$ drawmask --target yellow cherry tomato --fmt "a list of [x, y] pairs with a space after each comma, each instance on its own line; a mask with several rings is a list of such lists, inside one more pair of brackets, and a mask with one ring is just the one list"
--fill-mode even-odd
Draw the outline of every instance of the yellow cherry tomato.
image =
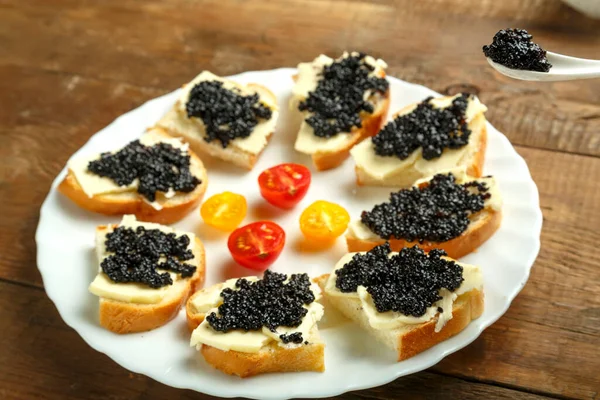
[[348, 226], [350, 220], [350, 216], [344, 208], [334, 203], [320, 200], [312, 204], [303, 211], [300, 217], [300, 229], [307, 239], [316, 240], [330, 241], [338, 237], [344, 233]]
[[231, 231], [238, 227], [245, 217], [247, 210], [247, 203], [245, 197], [241, 195], [227, 191], [219, 194], [214, 195], [204, 202], [201, 208], [200, 213], [205, 223], [211, 226], [224, 231]]

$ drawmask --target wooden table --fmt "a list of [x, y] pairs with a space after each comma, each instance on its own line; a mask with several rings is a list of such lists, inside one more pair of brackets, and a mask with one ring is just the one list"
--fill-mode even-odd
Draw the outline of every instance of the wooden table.
[[390, 75], [430, 87], [445, 94], [463, 90], [476, 93], [489, 108], [488, 119], [511, 140], [529, 166], [539, 189], [544, 217], [541, 250], [528, 283], [504, 317], [488, 329], [474, 343], [428, 370], [377, 388], [349, 394], [345, 398], [520, 398], [600, 398], [600, 80], [539, 84], [514, 81], [496, 74], [487, 64], [480, 50], [500, 28], [518, 26], [532, 31], [539, 42], [553, 51], [600, 60], [600, 22], [584, 17], [556, 0], [430, 0], [266, 1], [120, 0], [100, 1], [70, 0], [0, 0], [0, 399], [139, 399], [208, 398], [197, 393], [167, 387], [146, 377], [129, 372], [87, 346], [74, 330], [67, 327], [46, 295], [36, 266], [34, 236], [40, 207], [52, 181], [72, 153], [117, 116], [183, 84], [204, 68], [224, 76], [244, 71], [296, 65], [323, 52], [334, 56], [346, 49], [364, 50], [388, 61]]

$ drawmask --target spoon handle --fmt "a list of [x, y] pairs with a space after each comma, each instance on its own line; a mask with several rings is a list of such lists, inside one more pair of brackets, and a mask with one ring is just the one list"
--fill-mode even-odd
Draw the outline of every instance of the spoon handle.
[[553, 66], [550, 71], [551, 74], [560, 74], [565, 79], [583, 79], [600, 77], [600, 60], [592, 60], [567, 56], [555, 53], [547, 52], [547, 57], [549, 61]]

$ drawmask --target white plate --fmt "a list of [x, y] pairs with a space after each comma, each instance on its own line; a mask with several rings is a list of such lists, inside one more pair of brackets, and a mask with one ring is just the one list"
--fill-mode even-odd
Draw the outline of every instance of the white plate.
[[[65, 322], [76, 330], [91, 347], [106, 354], [123, 367], [174, 387], [187, 388], [217, 396], [273, 399], [299, 397], [320, 398], [384, 384], [402, 376], [426, 369], [475, 340], [483, 330], [505, 313], [513, 299], [525, 284], [539, 249], [542, 218], [537, 190], [524, 161], [515, 151], [505, 136], [488, 124], [489, 137], [485, 173], [495, 175], [504, 197], [504, 219], [498, 232], [476, 252], [464, 258], [465, 262], [481, 265], [484, 271], [485, 309], [483, 315], [458, 335], [410, 359], [399, 363], [395, 361], [394, 353], [371, 339], [350, 322], [337, 319], [330, 313], [320, 327], [326, 346], [326, 372], [269, 374], [242, 380], [222, 373], [210, 367], [188, 343], [189, 339], [184, 313], [164, 327], [142, 334], [116, 335], [100, 327], [97, 318], [98, 300], [86, 290], [97, 269], [93, 251], [94, 226], [120, 220], [81, 210], [57, 192], [56, 187], [66, 174], [64, 169], [56, 179], [42, 207], [36, 236], [38, 265], [48, 296], [52, 299]], [[330, 272], [334, 264], [345, 252], [345, 242], [340, 239], [334, 248], [324, 252], [310, 253], [297, 251], [302, 240], [297, 220], [302, 209], [317, 199], [326, 199], [344, 205], [355, 218], [363, 210], [388, 198], [389, 189], [356, 187], [352, 160], [348, 160], [339, 168], [324, 172], [313, 172], [313, 182], [306, 197], [295, 210], [279, 211], [265, 203], [258, 192], [257, 177], [262, 170], [279, 163], [293, 161], [311, 165], [310, 159], [292, 150], [295, 132], [287, 112], [294, 68], [268, 71], [248, 72], [231, 78], [241, 82], [257, 82], [269, 87], [278, 97], [282, 115], [273, 139], [253, 170], [246, 172], [219, 161], [205, 159], [210, 181], [206, 197], [227, 190], [243, 193], [249, 202], [249, 213], [244, 223], [260, 219], [272, 219], [284, 228], [288, 236], [286, 247], [272, 269], [283, 273], [306, 272], [313, 276]], [[107, 127], [93, 136], [75, 155], [89, 154], [114, 149], [140, 136], [145, 128], [153, 124], [177, 99], [177, 91], [150, 101], [117, 119]], [[195, 231], [205, 243], [207, 254], [207, 286], [231, 277], [251, 274], [232, 262], [226, 247], [226, 236], [204, 226], [195, 210], [175, 227]], [[436, 93], [426, 88], [390, 77], [393, 111]]]

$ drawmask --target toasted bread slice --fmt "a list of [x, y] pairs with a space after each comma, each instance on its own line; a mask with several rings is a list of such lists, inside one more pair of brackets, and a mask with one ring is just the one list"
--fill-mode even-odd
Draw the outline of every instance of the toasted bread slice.
[[[66, 196], [80, 207], [90, 211], [108, 215], [117, 215], [134, 214], [138, 220], [166, 224], [173, 223], [183, 218], [200, 204], [208, 184], [207, 172], [200, 158], [190, 151], [190, 170], [201, 182], [191, 193], [178, 193], [173, 197], [168, 199], [164, 197], [162, 193], [158, 192], [157, 197], [162, 206], [160, 211], [147, 202], [142, 195], [134, 191], [100, 194], [89, 197], [83, 190], [72, 170], [68, 170], [67, 175], [58, 187], [59, 192]], [[153, 128], [154, 132], [163, 135], [167, 138], [171, 138], [161, 129]]]
[[471, 321], [482, 315], [484, 307], [484, 299], [483, 290], [473, 289], [459, 296], [454, 302], [452, 310], [452, 317], [438, 333], [434, 332], [438, 316], [424, 323], [406, 326], [401, 328], [382, 330], [375, 329], [370, 326], [367, 316], [362, 310], [362, 306], [359, 299], [344, 297], [330, 296], [325, 291], [325, 286], [329, 277], [329, 273], [315, 279], [321, 288], [324, 296], [332, 306], [361, 327], [380, 342], [395, 350], [397, 354], [397, 360], [401, 361], [411, 357], [461, 332]]
[[[485, 209], [471, 217], [471, 222], [466, 231], [459, 236], [446, 242], [428, 242], [418, 243], [419, 247], [426, 251], [436, 248], [445, 250], [449, 257], [457, 259], [466, 255], [474, 251], [492, 236], [500, 226], [502, 218], [501, 210]], [[346, 236], [347, 247], [349, 252], [358, 252], [367, 251], [386, 242], [384, 239], [374, 240], [370, 240], [358, 239], [349, 232]], [[405, 247], [411, 247], [417, 244], [417, 242], [407, 242], [406, 240], [390, 239], [389, 241], [392, 251], [398, 252]]]
[[[364, 117], [362, 120], [362, 127], [353, 129], [351, 133], [339, 133], [339, 135], [350, 135], [350, 139], [341, 146], [331, 151], [319, 151], [311, 155], [314, 164], [317, 170], [323, 171], [335, 168], [343, 163], [349, 157], [351, 148], [363, 140], [374, 135], [380, 130], [386, 119], [390, 104], [390, 92], [389, 89], [375, 106], [375, 110], [372, 114], [364, 113]], [[292, 107], [301, 101], [298, 99], [293, 99]], [[385, 77], [385, 73], [382, 71], [381, 77]], [[292, 77], [296, 81], [297, 75]]]
[[[189, 143], [192, 149], [200, 154], [206, 154], [243, 168], [251, 170], [266, 147], [272, 136], [274, 129], [267, 134], [265, 144], [259, 152], [251, 152], [236, 145], [234, 140], [224, 149], [219, 141], [215, 141], [207, 142], [204, 138], [204, 128], [199, 124], [190, 120], [180, 107], [180, 100], [178, 100], [174, 106], [158, 121], [156, 125], [166, 130], [170, 136], [182, 138]], [[265, 99], [270, 103], [277, 104], [277, 98], [268, 88], [262, 85], [254, 83], [250, 83], [245, 87], [259, 94], [261, 99]], [[274, 110], [273, 118], [277, 121], [277, 110]]]
[[[402, 239], [391, 238], [387, 240], [370, 231], [358, 220], [352, 221], [346, 235], [347, 248], [349, 252], [367, 251], [386, 242], [390, 243], [392, 250], [396, 252], [405, 247], [411, 247], [417, 245], [427, 252], [435, 248], [445, 250], [449, 257], [457, 259], [474, 251], [492, 236], [500, 226], [502, 218], [502, 198], [498, 186], [493, 177], [489, 176], [479, 178], [470, 176], [465, 172], [467, 167], [463, 166], [449, 171], [441, 171], [439, 175], [446, 175], [453, 174], [459, 184], [475, 181], [487, 183], [488, 197], [484, 198], [484, 208], [467, 216], [469, 220], [466, 230], [458, 236], [443, 242], [419, 241], [409, 241]], [[433, 176], [414, 181], [414, 187], [422, 188], [428, 186]], [[399, 191], [412, 190], [404, 188]]]
[[[198, 345], [200, 352], [208, 363], [215, 368], [225, 373], [238, 376], [243, 378], [265, 373], [278, 372], [293, 372], [310, 371], [321, 372], [325, 371], [324, 360], [324, 353], [325, 345], [320, 337], [316, 323], [305, 339], [304, 343], [299, 346], [289, 347], [280, 346], [276, 341], [270, 341], [257, 352], [251, 353], [232, 350], [225, 351], [206, 344]], [[221, 290], [223, 283], [211, 287], [199, 290], [188, 299], [186, 306], [186, 314], [188, 326], [191, 332], [198, 327], [205, 319], [206, 313], [198, 310], [194, 305], [194, 299], [205, 294], [209, 290]]]
[[246, 353], [235, 351], [225, 351], [203, 344], [200, 352], [209, 364], [225, 373], [243, 378], [265, 373], [278, 372], [297, 372], [308, 371], [321, 372], [325, 371], [324, 358], [325, 345], [322, 341], [315, 327], [306, 341], [310, 343], [294, 348], [283, 348], [272, 342], [256, 353]]
[[[176, 281], [169, 289], [168, 293], [161, 302], [154, 304], [140, 304], [114, 300], [100, 297], [99, 319], [102, 326], [110, 331], [121, 334], [148, 331], [160, 327], [174, 318], [188, 299], [190, 295], [203, 285], [205, 277], [205, 251], [203, 243], [196, 237], [194, 243], [193, 251], [195, 258], [196, 271], [192, 277]], [[98, 232], [107, 231], [108, 226], [101, 226], [97, 228]]]
[[[472, 146], [470, 143], [465, 153], [458, 162], [455, 167], [465, 167], [468, 175], [475, 177], [482, 177], [483, 167], [487, 145], [487, 132], [485, 116], [481, 113], [469, 122], [469, 127], [472, 131], [470, 139], [474, 141]], [[413, 164], [408, 169], [404, 169], [383, 178], [372, 175], [357, 163], [355, 167], [357, 185], [360, 185], [398, 187], [402, 188], [411, 186], [415, 181], [424, 177], [426, 175], [415, 169]], [[359, 150], [357, 146], [352, 152]], [[369, 150], [374, 151], [371, 147]]]

